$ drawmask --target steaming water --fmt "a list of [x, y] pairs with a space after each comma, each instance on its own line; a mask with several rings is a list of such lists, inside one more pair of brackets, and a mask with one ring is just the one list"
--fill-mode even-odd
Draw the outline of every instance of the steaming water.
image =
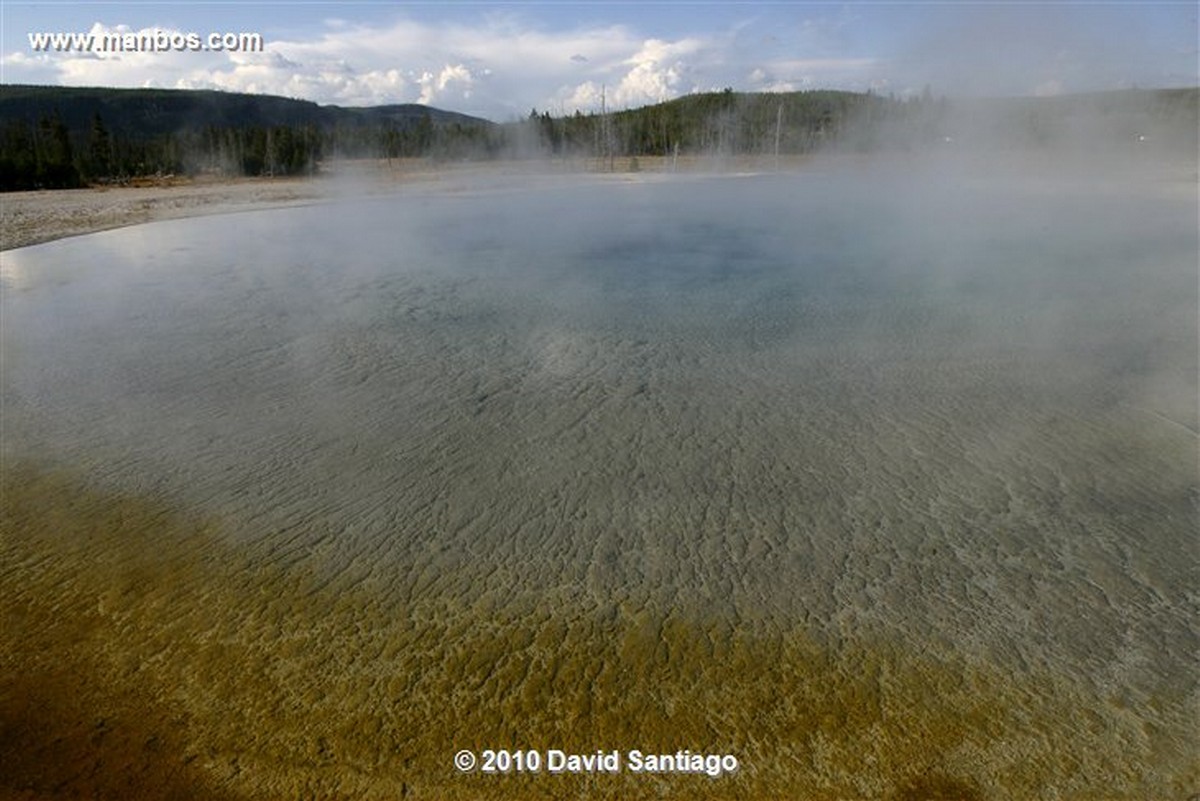
[[[484, 187], [146, 225], [3, 254], [5, 691], [11, 788], [210, 786], [211, 797], [394, 797], [763, 796], [894, 798], [1183, 797], [1200, 789], [1196, 756], [1197, 256], [1195, 186], [1095, 179], [976, 181], [813, 172], [809, 174]], [[449, 759], [458, 748], [679, 749], [737, 755], [743, 769], [724, 778], [454, 774]]]

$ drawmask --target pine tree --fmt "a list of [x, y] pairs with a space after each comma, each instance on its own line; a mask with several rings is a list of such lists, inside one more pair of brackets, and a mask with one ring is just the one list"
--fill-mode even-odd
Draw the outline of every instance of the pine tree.
[[98, 110], [93, 115], [88, 147], [87, 177], [91, 180], [111, 178], [111, 139]]
[[37, 184], [37, 159], [34, 138], [26, 121], [14, 118], [5, 126], [3, 137], [0, 141], [0, 190], [6, 191], [33, 189]]
[[56, 111], [51, 117], [42, 117], [39, 121], [36, 138], [37, 166], [37, 184], [46, 188], [72, 188], [80, 185], [78, 170], [75, 168], [69, 132]]

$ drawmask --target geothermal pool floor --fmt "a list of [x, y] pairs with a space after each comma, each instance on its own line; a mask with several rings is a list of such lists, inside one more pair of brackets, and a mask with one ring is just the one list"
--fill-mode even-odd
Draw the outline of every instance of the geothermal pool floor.
[[[8, 252], [3, 259], [3, 465], [0, 528], [0, 795], [12, 797], [395, 798], [770, 798], [869, 799], [1184, 798], [1200, 789], [1197, 743], [1196, 194], [1128, 184], [953, 181], [812, 174], [431, 193], [155, 224]], [[739, 770], [720, 775], [456, 771], [452, 758], [463, 749], [733, 754]]]

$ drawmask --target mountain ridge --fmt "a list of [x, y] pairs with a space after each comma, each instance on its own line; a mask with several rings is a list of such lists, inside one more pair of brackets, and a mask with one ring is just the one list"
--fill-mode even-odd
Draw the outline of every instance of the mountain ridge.
[[69, 129], [80, 129], [90, 125], [93, 115], [99, 113], [111, 131], [127, 135], [153, 136], [206, 126], [242, 128], [269, 126], [301, 127], [310, 125], [327, 130], [340, 126], [389, 125], [400, 128], [415, 127], [427, 115], [433, 125], [465, 125], [487, 127], [495, 125], [491, 120], [419, 104], [390, 104], [378, 106], [353, 106], [321, 105], [311, 101], [272, 95], [264, 95], [205, 89], [66, 87], [19, 84], [0, 84], [0, 123], [17, 117], [32, 122], [41, 116], [57, 113]]

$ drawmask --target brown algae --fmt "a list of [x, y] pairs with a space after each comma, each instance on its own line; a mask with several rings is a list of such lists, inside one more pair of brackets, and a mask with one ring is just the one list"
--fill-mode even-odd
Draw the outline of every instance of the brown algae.
[[[551, 603], [475, 609], [467, 597], [428, 597], [408, 606], [380, 600], [368, 589], [329, 591], [304, 561], [281, 568], [253, 546], [233, 544], [219, 521], [197, 519], [155, 500], [95, 491], [73, 476], [23, 466], [5, 471], [3, 487], [2, 624], [0, 794], [7, 797], [334, 798], [625, 798], [1000, 799], [1058, 795], [1070, 798], [1181, 797], [1197, 780], [1197, 765], [1180, 736], [1148, 727], [1134, 710], [1089, 693], [1077, 678], [1033, 670], [1016, 675], [929, 643], [870, 637], [834, 641], [809, 631], [715, 619], [698, 609], [598, 608]], [[695, 776], [457, 774], [450, 759], [460, 748], [675, 751], [680, 748], [737, 755], [741, 769], [718, 779]], [[1145, 698], [1155, 708], [1186, 707], [1186, 698]]]

